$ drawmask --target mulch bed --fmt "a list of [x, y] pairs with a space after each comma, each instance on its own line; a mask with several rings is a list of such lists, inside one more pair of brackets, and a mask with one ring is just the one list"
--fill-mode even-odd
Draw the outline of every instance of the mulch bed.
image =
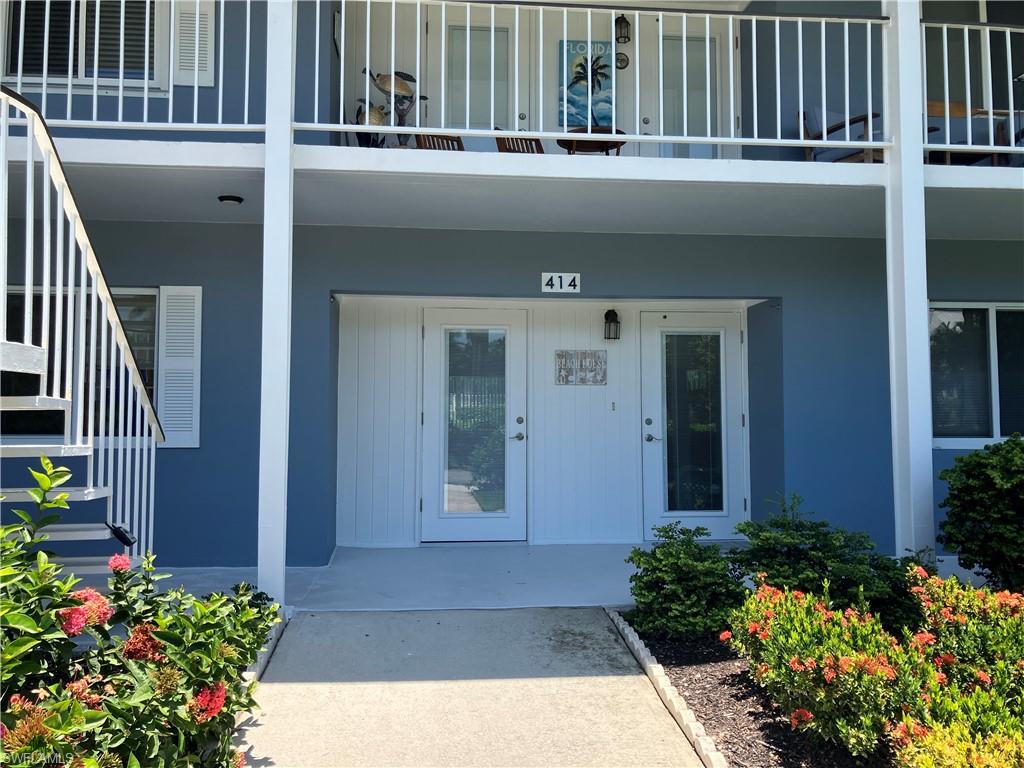
[[716, 640], [666, 641], [643, 636], [644, 641], [659, 663], [663, 665], [670, 680], [695, 714], [730, 765], [736, 768], [874, 768], [882, 763], [854, 758], [843, 747], [824, 742], [808, 733], [792, 731], [787, 714], [776, 708], [747, 674], [747, 663], [726, 646]]

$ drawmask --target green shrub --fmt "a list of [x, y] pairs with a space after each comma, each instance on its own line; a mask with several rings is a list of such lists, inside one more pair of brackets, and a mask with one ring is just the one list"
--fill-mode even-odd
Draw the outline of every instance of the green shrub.
[[909, 568], [910, 591], [918, 607], [922, 627], [917, 632], [904, 628], [901, 641], [883, 629], [878, 620], [862, 608], [831, 609], [826, 586], [823, 598], [787, 589], [779, 589], [764, 582], [731, 617], [731, 630], [721, 636], [749, 660], [752, 676], [790, 716], [793, 727], [813, 731], [824, 738], [844, 744], [854, 755], [878, 755], [877, 760], [918, 768], [974, 765], [939, 760], [946, 746], [996, 765], [999, 756], [1016, 754], [1024, 731], [1024, 596], [970, 587], [929, 575], [922, 567]]
[[730, 567], [729, 562], [716, 545], [702, 544], [697, 540], [708, 535], [708, 530], [703, 528], [688, 529], [676, 523], [653, 529], [658, 540], [649, 550], [634, 548], [627, 560], [638, 568], [630, 578], [631, 590], [636, 606], [629, 619], [638, 630], [656, 635], [680, 637], [712, 633], [721, 628], [732, 610], [742, 602], [745, 591], [740, 580]]
[[981, 450], [956, 458], [954, 466], [941, 472], [938, 477], [948, 484], [948, 497], [939, 505], [947, 510], [947, 518], [941, 525], [940, 543], [958, 554], [962, 565], [967, 568], [980, 568], [991, 582], [1003, 588], [1018, 591], [1024, 590], [1024, 441], [1018, 433], [1002, 442], [989, 445]]
[[45, 527], [58, 519], [49, 510], [67, 508], [66, 494], [51, 495], [71, 477], [65, 468], [55, 468], [44, 457], [33, 493], [40, 516], [17, 512], [21, 522], [0, 528], [0, 571], [5, 585], [0, 600], [0, 667], [2, 674], [0, 764], [21, 764], [45, 754], [84, 768], [150, 766], [169, 768], [195, 766], [233, 768], [244, 765], [244, 756], [231, 745], [236, 715], [253, 708], [253, 683], [244, 682], [241, 674], [252, 664], [277, 617], [277, 607], [242, 584], [231, 595], [213, 594], [201, 599], [178, 589], [159, 592], [151, 554], [136, 570], [124, 554], [111, 557], [107, 594], [90, 588], [74, 590], [78, 579], [68, 576], [37, 547], [46, 543]]
[[1024, 733], [996, 734], [986, 736], [972, 735], [962, 723], [950, 726], [942, 726], [931, 729], [916, 740], [911, 740], [896, 752], [897, 763], [904, 768], [1003, 768], [1013, 766], [1024, 766]]
[[837, 528], [824, 521], [810, 520], [799, 512], [801, 497], [794, 495], [789, 501], [783, 500], [780, 512], [763, 521], [746, 521], [737, 525], [736, 530], [747, 538], [749, 545], [730, 551], [731, 561], [748, 577], [764, 572], [768, 582], [781, 588], [811, 592], [819, 591], [824, 580], [829, 580], [831, 597], [842, 607], [852, 606], [863, 598], [880, 618], [887, 629], [895, 632], [918, 619], [917, 607], [906, 590], [905, 579], [906, 568], [911, 561], [919, 562], [923, 554], [897, 559], [875, 552], [874, 544], [867, 534]]

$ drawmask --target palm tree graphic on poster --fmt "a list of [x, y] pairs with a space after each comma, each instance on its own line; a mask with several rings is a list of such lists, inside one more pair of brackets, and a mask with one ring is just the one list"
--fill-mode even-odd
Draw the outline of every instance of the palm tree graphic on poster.
[[[589, 52], [586, 40], [559, 41], [559, 126], [564, 124], [569, 127], [592, 126], [612, 126], [613, 95], [611, 87], [612, 45], [611, 41], [591, 41]], [[569, 77], [564, 75], [566, 62], [568, 66]], [[590, 96], [588, 109], [588, 81], [590, 85]]]

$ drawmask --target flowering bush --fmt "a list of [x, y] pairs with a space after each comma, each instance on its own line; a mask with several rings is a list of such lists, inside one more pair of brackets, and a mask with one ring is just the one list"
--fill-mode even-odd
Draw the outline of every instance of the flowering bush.
[[[788, 714], [793, 727], [813, 731], [827, 739], [845, 744], [854, 755], [866, 755], [888, 751], [898, 765], [916, 768], [977, 765], [1019, 765], [1020, 761], [998, 762], [1020, 752], [1024, 739], [1024, 600], [1020, 594], [976, 589], [931, 575], [918, 565], [909, 569], [910, 591], [921, 611], [919, 625], [896, 639], [864, 608], [832, 609], [826, 584], [822, 597], [770, 586], [760, 574], [758, 588], [731, 617], [731, 629], [721, 636], [749, 660], [753, 677]], [[943, 762], [947, 753], [967, 756], [976, 762]]]
[[876, 617], [854, 608], [833, 610], [826, 590], [822, 597], [770, 586], [762, 580], [757, 589], [733, 615], [731, 644], [749, 659], [753, 677], [790, 716], [793, 727], [815, 731], [827, 739], [845, 744], [856, 755], [873, 754], [887, 723], [902, 719], [904, 703], [910, 702], [910, 715], [924, 716], [924, 706], [917, 695], [920, 685], [912, 665], [908, 663], [908, 651], [884, 630]]
[[213, 594], [200, 599], [179, 588], [159, 592], [151, 554], [146, 556], [137, 570], [125, 555], [115, 555], [109, 560], [110, 575], [106, 595], [92, 588], [74, 589], [78, 579], [67, 575], [38, 547], [46, 541], [45, 527], [59, 519], [49, 511], [67, 508], [66, 494], [55, 493], [71, 474], [43, 459], [43, 472], [33, 472], [39, 487], [32, 492], [40, 515], [18, 512], [19, 524], [0, 527], [0, 576], [5, 584], [0, 599], [0, 711], [0, 765], [15, 764], [47, 755], [49, 759], [86, 768], [209, 766], [240, 768], [245, 758], [231, 744], [236, 714], [253, 708], [253, 683], [243, 682], [242, 672], [253, 663], [278, 614], [268, 597], [239, 584], [232, 595]]

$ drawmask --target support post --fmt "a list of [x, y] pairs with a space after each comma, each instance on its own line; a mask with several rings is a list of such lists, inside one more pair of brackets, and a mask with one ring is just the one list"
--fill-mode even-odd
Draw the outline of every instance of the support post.
[[262, 280], [261, 373], [258, 502], [258, 587], [284, 605], [285, 601], [290, 375], [293, 211], [292, 119], [294, 87], [295, 36], [295, 5], [287, 0], [270, 0], [267, 5], [266, 118]]
[[886, 110], [894, 143], [888, 159], [888, 179], [885, 192], [886, 218], [886, 257], [891, 419], [896, 555], [906, 550], [934, 546], [932, 437], [923, 151], [923, 87], [920, 4], [917, 0], [885, 0], [884, 11], [891, 20], [885, 41], [889, 70], [882, 75], [888, 79]]

